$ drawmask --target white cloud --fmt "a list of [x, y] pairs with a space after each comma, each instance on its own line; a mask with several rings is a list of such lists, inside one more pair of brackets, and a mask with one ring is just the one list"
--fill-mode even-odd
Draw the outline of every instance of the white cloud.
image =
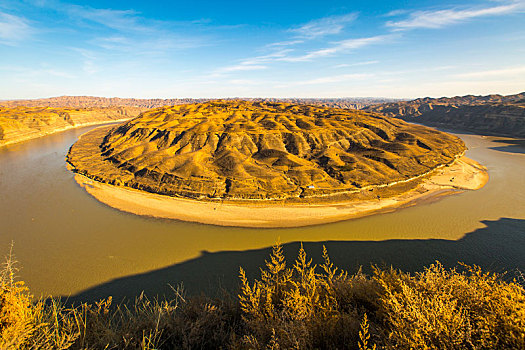
[[81, 48], [73, 48], [72, 50], [80, 54], [82, 58], [82, 69], [86, 74], [91, 75], [96, 73], [100, 70], [97, 64], [96, 65], [97, 57], [96, 53], [90, 50], [85, 49]]
[[272, 43], [266, 45], [267, 48], [277, 47], [290, 46], [298, 44], [304, 43], [304, 40], [287, 40], [289, 41], [284, 41]]
[[345, 74], [341, 75], [337, 75], [318, 78], [306, 81], [301, 82], [301, 84], [319, 84], [330, 83], [346, 81], [363, 79], [373, 76], [370, 74]]
[[131, 52], [135, 55], [155, 55], [173, 50], [187, 49], [199, 47], [203, 46], [204, 44], [202, 40], [196, 38], [192, 39], [178, 36], [174, 34], [170, 35], [148, 35], [144, 36], [140, 35], [130, 35], [119, 33], [119, 35], [95, 38], [89, 42], [92, 44], [108, 50], [125, 52], [127, 53]]
[[285, 57], [289, 53], [293, 51], [290, 49], [284, 49], [269, 54], [245, 59], [241, 61], [241, 64], [247, 65], [251, 65], [264, 63], [276, 60]]
[[509, 4], [485, 8], [474, 8], [458, 10], [454, 9], [431, 11], [416, 11], [411, 13], [408, 19], [397, 21], [388, 21], [385, 26], [393, 28], [393, 30], [406, 30], [418, 28], [439, 28], [469, 20], [473, 18], [487, 16], [503, 15], [513, 13], [524, 9], [525, 5], [522, 1]]
[[402, 75], [406, 76], [411, 75], [427, 72], [436, 72], [445, 71], [458, 68], [457, 66], [449, 65], [445, 65], [441, 66], [433, 66], [421, 68], [413, 68], [400, 70], [376, 72], [376, 73], [388, 76], [397, 75]]
[[258, 56], [241, 60], [240, 63], [233, 65], [219, 68], [213, 71], [211, 75], [215, 77], [222, 76], [229, 73], [241, 71], [245, 71], [260, 70], [268, 68], [265, 64], [286, 56], [287, 53], [292, 51], [288, 49], [284, 49], [267, 55]]
[[370, 61], [366, 61], [353, 63], [347, 64], [339, 64], [334, 66], [333, 68], [342, 68], [358, 66], [370, 65], [379, 63], [379, 61], [377, 60], [372, 60]]
[[206, 28], [207, 20], [181, 21], [166, 21], [153, 19], [142, 16], [139, 12], [132, 9], [119, 10], [108, 8], [96, 8], [84, 5], [71, 4], [57, 0], [43, 0], [38, 6], [51, 9], [66, 16], [69, 23], [74, 27], [83, 27], [83, 32], [90, 33], [84, 27], [96, 29], [92, 32], [100, 35], [101, 29], [105, 32], [103, 36], [94, 36], [86, 42], [92, 45], [98, 46], [106, 50], [122, 54], [132, 52], [136, 55], [158, 56], [172, 53], [175, 50], [181, 50], [202, 47], [209, 44], [209, 39], [202, 35], [186, 29]]
[[295, 86], [314, 85], [323, 84], [327, 84], [341, 82], [349, 81], [360, 80], [372, 77], [372, 74], [363, 74], [360, 73], [356, 74], [351, 74], [335, 75], [316, 78], [307, 80], [299, 81], [292, 82], [283, 84], [279, 84], [275, 87], [279, 88], [283, 88]]
[[473, 72], [457, 74], [456, 77], [461, 78], [490, 78], [508, 76], [520, 75], [525, 73], [525, 66], [517, 66], [519, 67], [505, 68], [503, 69], [489, 70]]
[[256, 65], [240, 64], [238, 65], [230, 66], [219, 68], [221, 69], [216, 70], [215, 74], [220, 74], [239, 71], [244, 71], [259, 70], [266, 69], [267, 67], [263, 65]]
[[387, 17], [393, 17], [405, 14], [409, 12], [409, 10], [403, 9], [398, 9], [389, 12], [382, 16]]
[[372, 44], [385, 41], [394, 37], [390, 35], [378, 35], [380, 36], [367, 37], [365, 38], [349, 39], [337, 42], [333, 46], [326, 48], [312, 51], [304, 55], [298, 56], [290, 56], [279, 58], [280, 61], [294, 62], [309, 61], [317, 58], [331, 56], [344, 52], [363, 47]]
[[341, 32], [347, 24], [353, 21], [357, 18], [357, 13], [348, 13], [350, 14], [335, 16], [331, 16], [318, 19], [311, 21], [296, 28], [290, 29], [290, 31], [296, 33], [299, 37], [310, 38], [310, 39], [324, 36], [329, 35], [337, 34]]
[[69, 15], [75, 17], [94, 22], [105, 26], [111, 28], [122, 31], [148, 31], [150, 28], [139, 23], [139, 18], [136, 11], [132, 10], [122, 10], [104, 9], [92, 8], [87, 6], [75, 5], [64, 5], [63, 7]]
[[258, 85], [260, 82], [252, 80], [242, 79], [233, 79], [228, 81], [229, 84], [238, 85]]
[[22, 40], [26, 38], [32, 33], [32, 29], [29, 25], [27, 20], [21, 17], [11, 15], [0, 11], [0, 43], [7, 44], [13, 44], [18, 41]]
[[51, 68], [46, 68], [46, 65], [41, 65], [40, 69], [37, 67], [15, 66], [11, 65], [9, 66], [0, 66], [0, 70], [10, 74], [10, 76], [20, 82], [25, 82], [34, 80], [37, 77], [50, 78], [50, 77], [54, 78], [58, 77], [59, 78], [73, 79], [77, 77], [77, 76], [68, 72]]

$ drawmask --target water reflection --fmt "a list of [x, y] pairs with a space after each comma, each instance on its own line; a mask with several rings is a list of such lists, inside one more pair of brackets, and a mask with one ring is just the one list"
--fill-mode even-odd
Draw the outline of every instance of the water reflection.
[[492, 150], [496, 150], [504, 152], [516, 153], [521, 154], [525, 154], [525, 139], [511, 139], [505, 138], [501, 139], [497, 139], [492, 141], [498, 144], [503, 144], [503, 146], [501, 146], [491, 147]]

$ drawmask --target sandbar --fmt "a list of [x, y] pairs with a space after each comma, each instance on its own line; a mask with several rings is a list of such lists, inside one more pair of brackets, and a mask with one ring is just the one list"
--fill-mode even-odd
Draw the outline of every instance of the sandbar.
[[489, 176], [486, 168], [472, 159], [462, 156], [456, 159], [452, 164], [436, 169], [421, 179], [416, 187], [396, 196], [361, 200], [356, 199], [337, 202], [290, 203], [264, 200], [240, 203], [233, 201], [211, 201], [181, 198], [145, 192], [122, 186], [116, 186], [96, 181], [79, 174], [75, 174], [75, 180], [90, 194], [102, 203], [125, 212], [146, 216], [225, 226], [268, 228], [305, 226], [322, 224], [357, 218], [374, 214], [386, 212], [413, 205], [423, 200], [480, 188], [488, 182]]

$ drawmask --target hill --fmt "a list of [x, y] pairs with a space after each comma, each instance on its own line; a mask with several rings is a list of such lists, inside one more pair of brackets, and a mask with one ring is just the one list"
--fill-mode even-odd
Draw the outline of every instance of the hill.
[[340, 193], [358, 192], [371, 186], [383, 186], [406, 181], [426, 174], [436, 168], [453, 162], [465, 149], [463, 142], [457, 137], [421, 126], [408, 124], [402, 121], [365, 112], [312, 106], [277, 103], [236, 101], [213, 101], [205, 103], [157, 108], [153, 109], [105, 134], [89, 133], [72, 146], [68, 155], [68, 161], [77, 172], [101, 182], [125, 186], [165, 195], [207, 199], [274, 199], [318, 197]]
[[499, 95], [477, 96], [470, 95], [447, 98], [421, 98], [415, 100], [381, 104], [364, 107], [365, 111], [381, 113], [387, 116], [397, 117], [407, 121], [418, 122], [426, 125], [439, 126], [460, 129], [482, 133], [520, 137], [525, 137], [525, 92], [515, 95], [503, 96]]
[[41, 107], [27, 107], [22, 106], [10, 108], [0, 108], [0, 146], [11, 144], [39, 137], [72, 128], [114, 121], [126, 120], [138, 115], [143, 109], [139, 108], [127, 107], [87, 108], [63, 108]]

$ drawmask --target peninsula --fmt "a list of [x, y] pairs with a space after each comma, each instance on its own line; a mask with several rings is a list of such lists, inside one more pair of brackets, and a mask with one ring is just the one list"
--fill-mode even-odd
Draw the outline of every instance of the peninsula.
[[71, 148], [67, 159], [78, 180], [96, 198], [119, 209], [140, 214], [216, 224], [239, 226], [299, 226], [347, 219], [411, 204], [417, 199], [446, 191], [480, 188], [488, 179], [482, 166], [463, 157], [465, 145], [459, 138], [436, 130], [372, 113], [315, 106], [280, 103], [218, 100], [202, 103], [156, 108], [143, 113], [139, 117], [117, 127], [100, 128], [83, 135]]

